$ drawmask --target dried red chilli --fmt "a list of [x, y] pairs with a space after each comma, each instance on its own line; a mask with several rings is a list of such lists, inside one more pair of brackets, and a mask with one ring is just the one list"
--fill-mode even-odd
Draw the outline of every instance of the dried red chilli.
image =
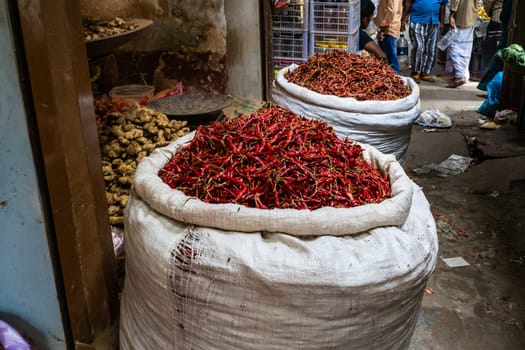
[[363, 56], [338, 50], [332, 50], [325, 53], [319, 53], [312, 56], [304, 63], [300, 65], [292, 72], [288, 72], [285, 77], [288, 81], [304, 87], [310, 90], [323, 94], [341, 97], [350, 97], [360, 100], [396, 100], [410, 95], [411, 90], [386, 62], [373, 56]]
[[180, 150], [159, 172], [159, 176], [171, 187], [210, 203], [236, 203], [251, 207], [266, 209], [277, 208], [314, 209], [326, 206], [337, 207], [350, 207], [368, 203], [378, 203], [392, 194], [387, 173], [383, 175], [362, 157], [362, 147], [349, 140], [341, 140], [326, 123], [301, 117], [282, 107], [270, 106], [252, 114], [222, 120], [198, 127], [191, 142]]

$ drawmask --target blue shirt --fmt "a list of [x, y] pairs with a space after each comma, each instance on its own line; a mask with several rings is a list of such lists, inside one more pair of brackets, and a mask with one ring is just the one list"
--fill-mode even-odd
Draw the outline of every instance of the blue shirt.
[[448, 2], [448, 0], [414, 0], [410, 9], [410, 20], [412, 23], [429, 24], [439, 24], [439, 12], [441, 4], [446, 5]]

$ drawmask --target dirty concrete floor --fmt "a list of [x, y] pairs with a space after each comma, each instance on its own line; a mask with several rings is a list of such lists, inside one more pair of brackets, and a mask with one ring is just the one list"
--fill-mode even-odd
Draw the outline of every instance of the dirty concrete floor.
[[[451, 129], [436, 129], [430, 132], [419, 126], [413, 126], [411, 141], [404, 162], [404, 167], [410, 176], [423, 190], [430, 203], [437, 224], [440, 247], [438, 266], [428, 283], [419, 317], [409, 350], [512, 350], [525, 349], [525, 177], [525, 133], [520, 133], [514, 125], [507, 124], [495, 131], [480, 130], [478, 122], [480, 115], [475, 112], [484, 99], [476, 95], [484, 93], [476, 89], [476, 83], [470, 83], [457, 89], [446, 89], [446, 76], [434, 84], [424, 82], [420, 84], [422, 110], [437, 108], [452, 118], [454, 125]], [[442, 162], [452, 154], [475, 156], [474, 164], [465, 172], [457, 176], [441, 177], [431, 174], [419, 175], [412, 170], [428, 164]], [[463, 257], [470, 265], [466, 267], [449, 268], [440, 258]], [[466, 139], [478, 141], [475, 153], [467, 145]]]
[[[429, 131], [419, 126], [413, 126], [411, 141], [404, 162], [405, 170], [423, 190], [430, 203], [437, 224], [440, 247], [438, 266], [429, 282], [414, 335], [409, 350], [429, 350], [525, 349], [525, 138], [525, 132], [519, 132], [516, 126], [508, 123], [496, 130], [480, 130], [478, 122], [480, 115], [475, 111], [484, 100], [474, 81], [456, 89], [445, 88], [447, 76], [438, 75], [438, 83], [420, 83], [422, 110], [437, 108], [452, 118], [453, 128]], [[419, 175], [413, 171], [423, 165], [442, 162], [452, 154], [474, 157], [474, 164], [465, 172], [455, 176], [441, 177], [434, 174]], [[448, 267], [441, 258], [462, 257], [471, 265], [464, 267]]]

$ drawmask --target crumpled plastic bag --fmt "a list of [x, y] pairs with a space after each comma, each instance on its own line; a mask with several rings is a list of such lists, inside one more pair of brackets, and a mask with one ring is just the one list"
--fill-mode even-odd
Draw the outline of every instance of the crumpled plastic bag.
[[31, 346], [15, 329], [5, 322], [0, 319], [0, 348], [7, 350], [32, 350]]
[[438, 171], [441, 176], [457, 175], [462, 173], [466, 171], [470, 166], [473, 160], [472, 158], [459, 155], [455, 154], [451, 154], [447, 159], [442, 162], [438, 164]]
[[451, 154], [447, 159], [442, 162], [438, 164], [433, 163], [424, 165], [419, 168], [413, 170], [416, 174], [423, 175], [429, 175], [434, 174], [441, 177], [445, 177], [457, 175], [462, 173], [466, 171], [470, 166], [473, 160], [472, 158], [459, 155], [455, 154]]
[[415, 124], [427, 127], [440, 128], [448, 128], [452, 127], [452, 123], [451, 118], [441, 112], [437, 109], [432, 109], [430, 110], [426, 110], [420, 114], [418, 118], [414, 122]]

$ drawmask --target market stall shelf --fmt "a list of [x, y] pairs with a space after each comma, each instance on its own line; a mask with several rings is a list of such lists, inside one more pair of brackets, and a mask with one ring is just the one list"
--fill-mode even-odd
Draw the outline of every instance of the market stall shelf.
[[309, 50], [308, 46], [309, 40], [309, 14], [310, 4], [308, 0], [292, 0], [288, 5], [280, 9], [272, 11], [272, 56], [275, 73], [280, 69], [293, 63], [301, 63], [307, 61]]
[[356, 0], [352, 0], [345, 2], [331, 2], [313, 1], [311, 4], [310, 17], [310, 32], [323, 32], [345, 34], [350, 33], [360, 26], [360, 10], [359, 8], [360, 2]]
[[309, 4], [308, 0], [292, 0], [287, 6], [277, 10], [274, 10], [272, 14], [272, 30], [289, 31], [308, 31], [308, 21], [309, 17], [308, 14]]
[[316, 53], [323, 53], [333, 49], [344, 50], [350, 52], [358, 52], [358, 37], [359, 32], [355, 31], [354, 33], [348, 34], [320, 33], [311, 33], [310, 36], [309, 51], [312, 55]]
[[292, 32], [274, 31], [272, 35], [272, 46], [274, 61], [285, 60], [293, 60], [306, 61], [308, 54], [308, 34], [306, 31], [302, 32]]
[[313, 55], [316, 53], [322, 53], [331, 50], [344, 50], [348, 52], [354, 52], [358, 51], [358, 33], [360, 25], [360, 2], [356, 0], [351, 0], [347, 1], [334, 1], [330, 2], [320, 1], [312, 1], [310, 7], [309, 32], [309, 55]]

